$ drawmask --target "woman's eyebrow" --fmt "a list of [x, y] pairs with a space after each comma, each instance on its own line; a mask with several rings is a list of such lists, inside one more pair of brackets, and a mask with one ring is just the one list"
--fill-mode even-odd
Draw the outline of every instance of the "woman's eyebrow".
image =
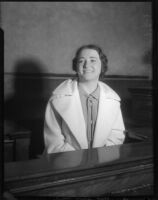
[[[96, 59], [98, 58], [94, 56], [90, 56], [90, 58], [96, 58]], [[86, 58], [82, 56], [83, 57], [79, 57], [79, 59]]]
[[97, 60], [97, 57], [93, 56], [89, 57], [92, 58], [96, 58]]

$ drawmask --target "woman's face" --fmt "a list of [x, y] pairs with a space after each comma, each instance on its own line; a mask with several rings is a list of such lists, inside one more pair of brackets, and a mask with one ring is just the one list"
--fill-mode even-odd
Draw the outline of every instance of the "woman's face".
[[79, 78], [79, 81], [97, 81], [101, 72], [101, 61], [99, 55], [97, 51], [93, 49], [83, 49], [80, 53], [77, 62], [77, 70]]

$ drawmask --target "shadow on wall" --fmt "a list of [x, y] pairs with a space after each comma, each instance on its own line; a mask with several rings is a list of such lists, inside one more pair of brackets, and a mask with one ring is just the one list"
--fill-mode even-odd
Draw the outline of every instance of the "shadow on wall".
[[44, 86], [43, 79], [40, 78], [40, 75], [44, 66], [37, 60], [31, 58], [29, 59], [22, 59], [16, 62], [15, 67], [15, 75], [13, 81], [13, 91], [14, 89], [13, 95], [6, 100], [5, 105], [5, 129], [7, 133], [12, 133], [19, 130], [31, 130], [31, 134], [29, 150], [29, 158], [34, 158], [38, 155], [42, 153], [44, 148], [43, 135], [43, 131], [44, 115], [45, 111], [46, 103], [43, 98]]

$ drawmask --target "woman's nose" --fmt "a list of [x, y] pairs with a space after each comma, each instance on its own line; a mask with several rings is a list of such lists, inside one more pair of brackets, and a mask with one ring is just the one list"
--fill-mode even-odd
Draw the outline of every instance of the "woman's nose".
[[86, 62], [85, 60], [84, 65], [84, 66], [82, 67], [87, 68], [89, 64], [87, 60]]

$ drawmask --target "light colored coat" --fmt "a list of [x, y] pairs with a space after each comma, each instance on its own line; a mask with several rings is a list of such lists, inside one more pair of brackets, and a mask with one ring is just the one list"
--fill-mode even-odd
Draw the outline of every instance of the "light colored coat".
[[[88, 149], [88, 143], [87, 138], [86, 127], [81, 103], [77, 84], [77, 80], [68, 79], [62, 83], [54, 90], [53, 94], [49, 100], [46, 108], [44, 128], [44, 133], [45, 149], [47, 153], [51, 153], [69, 151], [84, 149]], [[98, 147], [114, 145], [123, 143], [125, 137], [124, 132], [125, 129], [122, 117], [120, 106], [120, 97], [107, 85], [99, 80], [98, 84], [100, 88], [100, 93], [99, 102], [98, 113], [94, 135], [93, 147]]]

